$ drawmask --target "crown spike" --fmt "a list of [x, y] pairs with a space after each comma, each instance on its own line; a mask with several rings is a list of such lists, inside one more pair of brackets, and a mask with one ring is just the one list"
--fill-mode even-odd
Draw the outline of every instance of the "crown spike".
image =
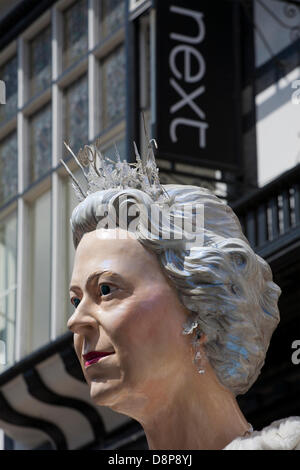
[[84, 169], [82, 165], [72, 150], [66, 142], [64, 142], [64, 144], [67, 149], [71, 154], [75, 160], [77, 164], [80, 168], [85, 176], [86, 176], [85, 173]]
[[80, 185], [78, 181], [72, 173], [68, 167], [62, 159], [60, 159], [60, 161], [63, 165], [70, 176], [73, 182], [73, 187], [76, 192], [77, 196], [78, 195], [77, 190], [82, 198], [81, 200], [85, 199], [87, 196], [87, 195], [83, 190]]
[[[79, 167], [81, 168], [87, 181], [87, 190], [86, 192], [81, 188], [79, 183], [62, 160], [62, 163], [73, 180], [73, 186], [80, 201], [89, 195], [97, 191], [115, 188], [135, 188], [145, 192], [155, 201], [160, 200], [163, 196], [168, 204], [170, 199], [159, 181], [158, 173], [159, 171], [156, 164], [152, 145], [156, 145], [155, 139], [150, 139], [148, 147], [149, 150], [146, 156], [141, 158], [136, 143], [133, 142], [136, 159], [136, 163], [128, 163], [124, 158], [122, 161], [117, 147], [115, 143], [116, 157], [116, 162], [102, 154], [99, 147], [100, 142], [98, 138], [96, 144], [91, 146], [87, 145], [79, 151], [77, 158], [66, 143], [67, 150], [70, 151]], [[87, 168], [85, 171], [83, 167]]]

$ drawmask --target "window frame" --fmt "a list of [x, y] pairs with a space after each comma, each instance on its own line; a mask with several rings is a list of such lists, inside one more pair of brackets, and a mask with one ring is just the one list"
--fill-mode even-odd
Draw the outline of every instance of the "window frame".
[[[101, 24], [98, 0], [88, 0], [88, 47], [86, 53], [77, 61], [63, 71], [62, 62], [63, 12], [78, 0], [59, 0], [49, 8], [0, 53], [0, 66], [16, 54], [18, 61], [18, 103], [16, 115], [0, 126], [0, 142], [13, 131], [17, 131], [18, 163], [18, 191], [17, 196], [0, 207], [0, 221], [15, 210], [17, 214], [17, 287], [15, 343], [15, 361], [32, 352], [30, 341], [30, 298], [31, 280], [29, 275], [30, 257], [30, 212], [32, 204], [46, 191], [51, 191], [51, 272], [50, 340], [66, 331], [66, 320], [68, 313], [68, 275], [66, 262], [68, 254], [67, 235], [65, 228], [67, 219], [67, 203], [64, 193], [69, 178], [60, 162], [63, 154], [62, 107], [64, 90], [86, 72], [88, 80], [88, 141], [82, 144], [95, 142], [100, 136], [102, 146], [106, 148], [115, 142], [124, 138], [126, 131], [126, 114], [121, 121], [102, 131], [98, 115], [101, 104], [99, 61], [119, 46], [125, 43], [125, 33], [126, 11], [123, 25], [105, 38], [101, 38]], [[52, 144], [51, 167], [45, 174], [35, 181], [29, 183], [28, 175], [29, 167], [30, 119], [48, 104], [52, 106]], [[44, 90], [30, 97], [29, 82], [29, 55], [30, 41], [50, 25], [51, 30], [51, 84]], [[73, 172], [77, 167], [71, 156], [66, 159], [68, 165]], [[66, 269], [61, 270], [62, 263]]]

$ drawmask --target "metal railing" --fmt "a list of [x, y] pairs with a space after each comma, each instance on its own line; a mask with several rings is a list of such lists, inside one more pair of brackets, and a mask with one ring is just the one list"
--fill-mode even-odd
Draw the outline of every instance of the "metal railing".
[[231, 206], [238, 217], [242, 226], [243, 230], [253, 249], [263, 257], [267, 257], [281, 249], [300, 239], [300, 163], [299, 164], [276, 179], [259, 189], [250, 193], [241, 199], [231, 204]]

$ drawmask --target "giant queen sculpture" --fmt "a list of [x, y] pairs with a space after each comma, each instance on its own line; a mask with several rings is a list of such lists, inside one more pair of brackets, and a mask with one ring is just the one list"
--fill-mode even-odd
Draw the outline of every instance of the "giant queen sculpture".
[[246, 393], [260, 374], [272, 334], [279, 321], [278, 299], [282, 290], [274, 283], [269, 265], [252, 250], [232, 209], [209, 190], [201, 187], [175, 184], [160, 185], [151, 140], [147, 155], [140, 157], [135, 145], [136, 163], [131, 165], [121, 159], [116, 148], [115, 162], [103, 156], [97, 146], [86, 146], [73, 156], [84, 175], [86, 184], [84, 188], [62, 161], [72, 180], [72, 184], [80, 202], [74, 210], [70, 221], [76, 250], [69, 297], [75, 309], [68, 322], [68, 327], [74, 334], [74, 346], [94, 403], [109, 407], [138, 421], [144, 429], [149, 449], [188, 450], [223, 449], [300, 449], [300, 417], [291, 417], [273, 422], [264, 430], [254, 431], [243, 415], [236, 400], [237, 395]]

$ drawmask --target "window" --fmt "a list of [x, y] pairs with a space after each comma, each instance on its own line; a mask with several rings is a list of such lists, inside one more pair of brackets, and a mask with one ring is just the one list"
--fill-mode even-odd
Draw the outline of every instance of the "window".
[[64, 140], [70, 146], [74, 153], [78, 152], [80, 148], [88, 142], [88, 84], [87, 77], [86, 74], [65, 90], [63, 107], [64, 111]]
[[51, 278], [51, 192], [49, 191], [38, 198], [31, 207], [31, 225], [32, 235], [31, 239], [32, 245], [31, 247], [32, 261], [31, 265], [32, 269], [31, 278], [32, 286], [31, 325], [31, 330], [32, 334], [31, 341], [31, 349], [34, 350], [49, 341], [50, 337], [50, 330]]
[[17, 218], [15, 212], [10, 215], [0, 222], [0, 340], [3, 341], [4, 347], [1, 352], [3, 353], [0, 362], [0, 371], [13, 363], [14, 359], [15, 318], [16, 296], [16, 291], [17, 287], [16, 283], [17, 241]]
[[18, 166], [17, 151], [17, 136], [16, 131], [5, 138], [0, 144], [0, 206], [16, 195], [18, 190], [17, 185]]
[[63, 26], [63, 66], [65, 69], [81, 58], [83, 54], [87, 52], [88, 44], [88, 4], [87, 0], [80, 0], [64, 11]]
[[30, 120], [30, 172], [29, 170], [30, 178], [30, 182], [32, 182], [45, 174], [51, 168], [52, 148], [52, 137], [51, 133], [52, 129], [51, 114], [51, 107], [49, 104], [33, 116]]
[[0, 79], [5, 82], [6, 90], [6, 104], [0, 106], [0, 123], [1, 123], [13, 117], [17, 112], [17, 95], [18, 85], [17, 80], [18, 76], [17, 69], [17, 56], [14, 56], [0, 68]]
[[297, 82], [300, 78], [299, 32], [300, 16], [300, 9], [294, 4], [286, 2], [275, 2], [271, 0], [261, 0], [254, 2], [255, 42], [256, 80], [255, 87], [256, 96], [255, 98], [256, 104], [255, 114], [256, 120], [257, 168], [259, 186], [263, 186], [287, 170], [295, 166], [299, 161], [299, 105], [293, 103], [292, 99], [293, 93], [298, 89]]
[[[4, 342], [0, 344], [0, 364], [2, 355], [1, 346], [7, 340], [12, 345], [15, 329], [14, 318], [10, 312], [15, 312], [16, 305], [21, 308], [20, 317], [28, 326], [15, 341], [20, 344], [17, 351], [30, 352], [47, 343], [50, 339], [51, 325], [53, 338], [67, 330], [65, 321], [73, 310], [68, 298], [68, 288], [73, 268], [74, 250], [69, 220], [73, 208], [78, 204], [71, 182], [60, 165], [59, 160], [71, 156], [62, 143], [67, 142], [75, 154], [87, 143], [100, 137], [103, 153], [115, 160], [115, 141], [122, 160], [125, 156], [126, 107], [125, 66], [125, 0], [60, 0], [18, 36], [17, 40], [1, 54], [0, 75], [6, 86], [6, 104], [0, 106], [0, 218], [0, 309], [0, 337]], [[14, 306], [11, 291], [18, 298], [22, 289], [12, 291], [16, 278], [3, 276], [8, 272], [8, 257], [3, 255], [6, 245], [17, 239], [20, 247], [20, 280], [25, 292], [29, 292], [27, 304], [20, 299]], [[58, 307], [51, 305], [51, 288], [58, 293], [57, 297], [66, 299]], [[21, 218], [18, 231], [15, 210], [17, 202], [27, 215]], [[93, 13], [93, 29], [89, 31], [88, 14], [90, 9]], [[78, 167], [71, 161], [67, 164], [74, 173]], [[80, 171], [75, 175], [85, 185], [84, 178]], [[13, 362], [13, 347], [6, 352]], [[66, 176], [64, 194], [60, 181]], [[58, 157], [52, 165], [53, 149]], [[15, 213], [11, 222], [6, 215]], [[61, 236], [61, 244], [57, 247], [56, 242]], [[52, 246], [52, 226], [55, 240]], [[24, 174], [17, 174], [21, 168]], [[61, 265], [61, 258], [67, 261]], [[91, 110], [88, 103], [93, 103]], [[2, 290], [6, 295], [1, 297]]]
[[105, 58], [102, 63], [102, 124], [104, 129], [114, 124], [125, 117], [126, 98], [125, 91], [125, 51], [124, 46], [121, 46]]
[[[262, 2], [255, 2], [255, 22], [256, 26], [255, 37], [255, 44], [256, 66], [258, 67], [272, 59], [272, 54], [276, 55], [286, 49], [299, 38], [299, 28], [300, 10], [294, 5], [281, 2], [275, 2], [271, 0], [265, 0]], [[287, 62], [290, 57], [286, 57]]]
[[32, 40], [29, 45], [29, 77], [30, 97], [46, 89], [51, 83], [51, 28], [50, 26], [45, 29]]
[[101, 16], [101, 34], [102, 38], [106, 37], [115, 31], [123, 25], [125, 20], [125, 0], [101, 0], [99, 1]]

